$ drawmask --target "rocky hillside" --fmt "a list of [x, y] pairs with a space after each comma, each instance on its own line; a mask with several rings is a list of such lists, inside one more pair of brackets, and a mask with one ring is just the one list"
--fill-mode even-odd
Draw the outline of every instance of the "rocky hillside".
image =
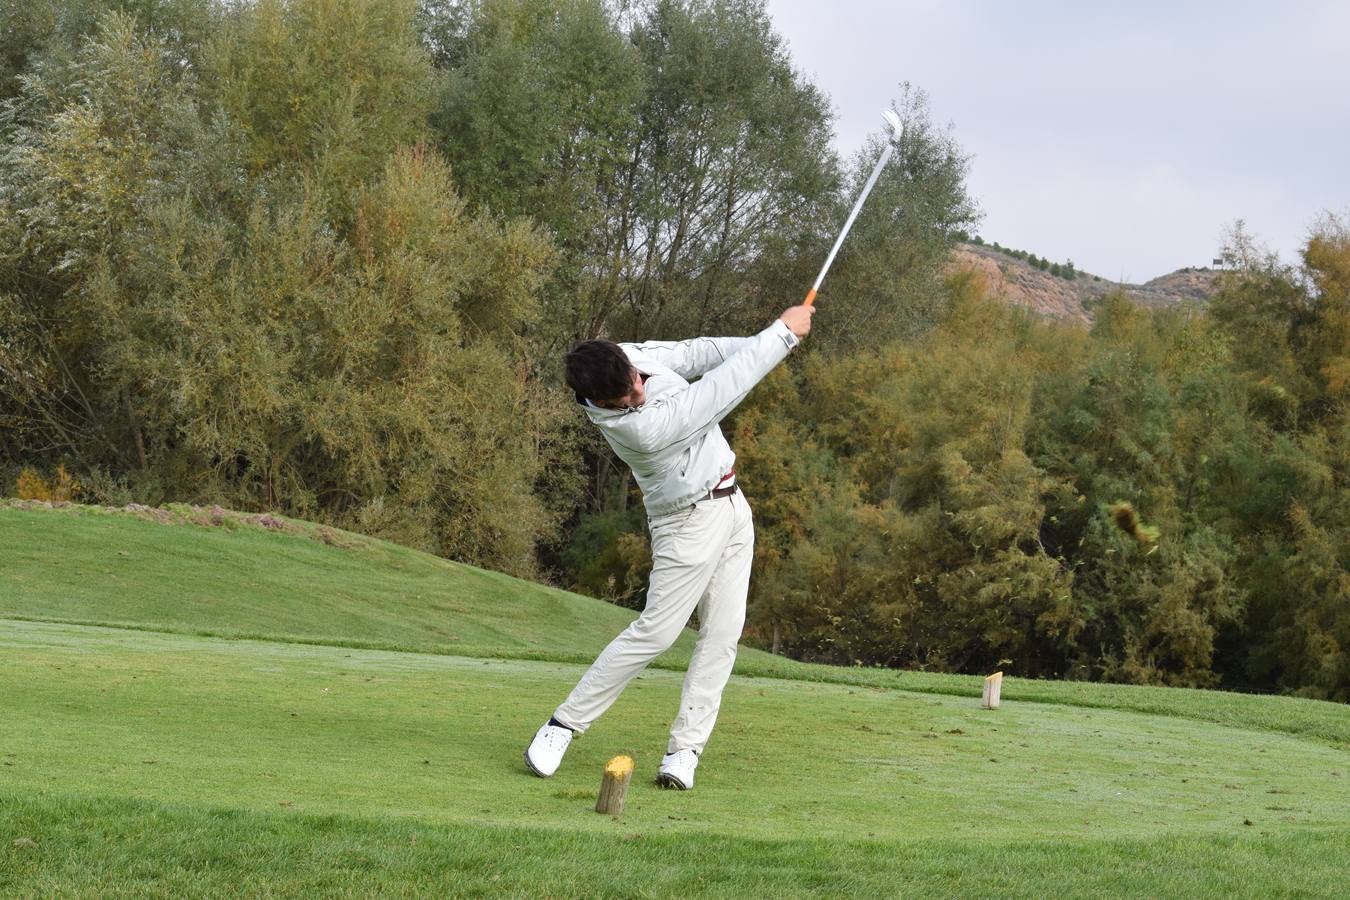
[[1052, 275], [1016, 258], [986, 246], [963, 243], [956, 246], [950, 265], [953, 271], [972, 270], [982, 277], [990, 294], [1054, 318], [1090, 323], [1095, 302], [1108, 293], [1120, 289], [1138, 302], [1151, 307], [1161, 308], [1187, 303], [1203, 302], [1215, 293], [1221, 272], [1206, 268], [1182, 269], [1138, 285], [1118, 282], [1081, 272], [1072, 280]]

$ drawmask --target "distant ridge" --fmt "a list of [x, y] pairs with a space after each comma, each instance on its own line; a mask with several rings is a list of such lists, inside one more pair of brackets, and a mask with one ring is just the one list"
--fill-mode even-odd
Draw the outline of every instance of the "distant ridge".
[[1167, 308], [1185, 304], [1204, 303], [1217, 291], [1221, 271], [1207, 268], [1186, 268], [1155, 278], [1143, 284], [1120, 283], [1081, 271], [1071, 280], [1056, 276], [1032, 266], [1027, 262], [986, 246], [960, 242], [953, 252], [949, 265], [950, 271], [972, 271], [983, 278], [988, 293], [1015, 305], [1028, 308], [1048, 317], [1087, 324], [1093, 320], [1092, 310], [1098, 300], [1112, 291], [1122, 290], [1135, 301], [1152, 308]]

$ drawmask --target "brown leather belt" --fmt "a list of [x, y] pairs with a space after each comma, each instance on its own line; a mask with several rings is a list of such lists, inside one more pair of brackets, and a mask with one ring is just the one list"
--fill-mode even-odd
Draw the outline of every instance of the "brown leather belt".
[[711, 499], [717, 499], [729, 496], [735, 493], [739, 490], [739, 485], [735, 483], [725, 488], [716, 488], [694, 501], [696, 503]]

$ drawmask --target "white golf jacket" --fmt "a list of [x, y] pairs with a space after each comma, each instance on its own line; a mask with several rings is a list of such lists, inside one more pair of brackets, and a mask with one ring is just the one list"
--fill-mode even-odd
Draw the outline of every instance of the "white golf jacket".
[[699, 338], [677, 342], [654, 341], [620, 345], [635, 368], [646, 377], [644, 404], [623, 410], [610, 410], [582, 402], [587, 416], [597, 425], [614, 452], [630, 466], [641, 489], [649, 518], [664, 515], [688, 506], [712, 489], [734, 466], [735, 456], [718, 425], [765, 375], [786, 357], [799, 341], [781, 319], [751, 338]]

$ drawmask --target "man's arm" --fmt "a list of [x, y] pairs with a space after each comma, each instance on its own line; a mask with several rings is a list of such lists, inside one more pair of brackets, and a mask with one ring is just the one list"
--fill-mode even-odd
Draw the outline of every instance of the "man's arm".
[[796, 334], [781, 318], [752, 338], [747, 338], [727, 360], [709, 371], [698, 381], [678, 392], [650, 402], [628, 414], [611, 433], [632, 449], [644, 452], [657, 452], [685, 442], [729, 414], [764, 376], [783, 360], [799, 340]]
[[667, 366], [686, 379], [692, 380], [719, 366], [750, 343], [754, 338], [722, 337], [701, 337], [683, 341], [650, 341], [634, 344], [623, 344], [622, 347], [631, 347]]

